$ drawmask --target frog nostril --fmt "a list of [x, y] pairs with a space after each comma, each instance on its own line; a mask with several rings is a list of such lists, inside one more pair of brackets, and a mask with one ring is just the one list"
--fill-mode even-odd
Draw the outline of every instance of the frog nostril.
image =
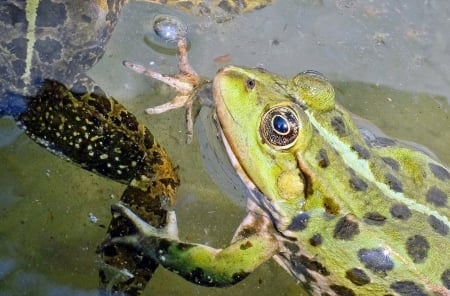
[[252, 90], [256, 85], [256, 81], [252, 79], [248, 79], [246, 82], [246, 86], [248, 90]]

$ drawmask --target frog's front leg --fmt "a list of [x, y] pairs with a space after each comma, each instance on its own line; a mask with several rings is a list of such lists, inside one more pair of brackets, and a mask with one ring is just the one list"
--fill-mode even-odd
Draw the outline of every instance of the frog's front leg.
[[[176, 234], [176, 220], [173, 212], [168, 216], [169, 220], [167, 226], [161, 229], [155, 228], [144, 221], [124, 205], [120, 203], [113, 206], [112, 210], [128, 218], [139, 229], [136, 235], [112, 238], [107, 244], [125, 244], [133, 247], [169, 270], [175, 272], [186, 279], [196, 284], [207, 286], [223, 287], [235, 284], [243, 279], [261, 264], [276, 254], [279, 248], [276, 238], [268, 231], [247, 231], [247, 235], [242, 235], [225, 249], [217, 249], [203, 245], [179, 241]], [[270, 221], [265, 217], [261, 217], [258, 223], [258, 229], [263, 229], [262, 225], [269, 225]]]

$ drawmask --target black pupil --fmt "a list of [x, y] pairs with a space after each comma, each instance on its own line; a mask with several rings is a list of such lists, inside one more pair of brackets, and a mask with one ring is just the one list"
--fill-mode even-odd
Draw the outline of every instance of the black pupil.
[[286, 119], [278, 115], [273, 118], [273, 125], [276, 131], [283, 134], [287, 133], [289, 129], [288, 123], [287, 123]]

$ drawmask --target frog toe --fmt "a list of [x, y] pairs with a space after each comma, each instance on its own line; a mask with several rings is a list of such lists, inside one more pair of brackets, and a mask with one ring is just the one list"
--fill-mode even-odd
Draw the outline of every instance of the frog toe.
[[165, 229], [168, 236], [170, 238], [173, 240], [179, 240], [178, 235], [178, 231], [176, 214], [175, 211], [168, 211], [166, 221], [167, 222], [165, 227], [163, 228]]
[[[157, 237], [169, 239], [174, 240], [178, 240], [178, 231], [177, 224], [176, 215], [174, 211], [168, 211], [167, 216], [167, 223], [165, 227], [160, 228], [156, 228], [146, 222], [137, 215], [124, 204], [121, 202], [118, 203], [111, 206], [112, 214], [118, 214], [123, 216], [130, 220], [134, 225], [138, 231], [138, 237]], [[127, 236], [131, 240], [122, 242], [133, 244], [133, 236]]]

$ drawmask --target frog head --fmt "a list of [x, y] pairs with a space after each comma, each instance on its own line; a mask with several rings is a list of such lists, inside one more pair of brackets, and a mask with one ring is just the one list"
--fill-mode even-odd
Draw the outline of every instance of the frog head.
[[260, 69], [252, 69], [229, 66], [220, 70], [214, 80], [213, 89], [217, 115], [226, 149], [235, 168], [257, 204], [267, 211], [276, 223], [277, 228], [286, 229], [295, 215], [302, 211], [305, 201], [305, 192], [309, 186], [297, 163], [296, 158], [297, 153], [307, 149], [311, 138], [312, 128], [301, 105], [289, 91], [293, 89], [291, 81]]

